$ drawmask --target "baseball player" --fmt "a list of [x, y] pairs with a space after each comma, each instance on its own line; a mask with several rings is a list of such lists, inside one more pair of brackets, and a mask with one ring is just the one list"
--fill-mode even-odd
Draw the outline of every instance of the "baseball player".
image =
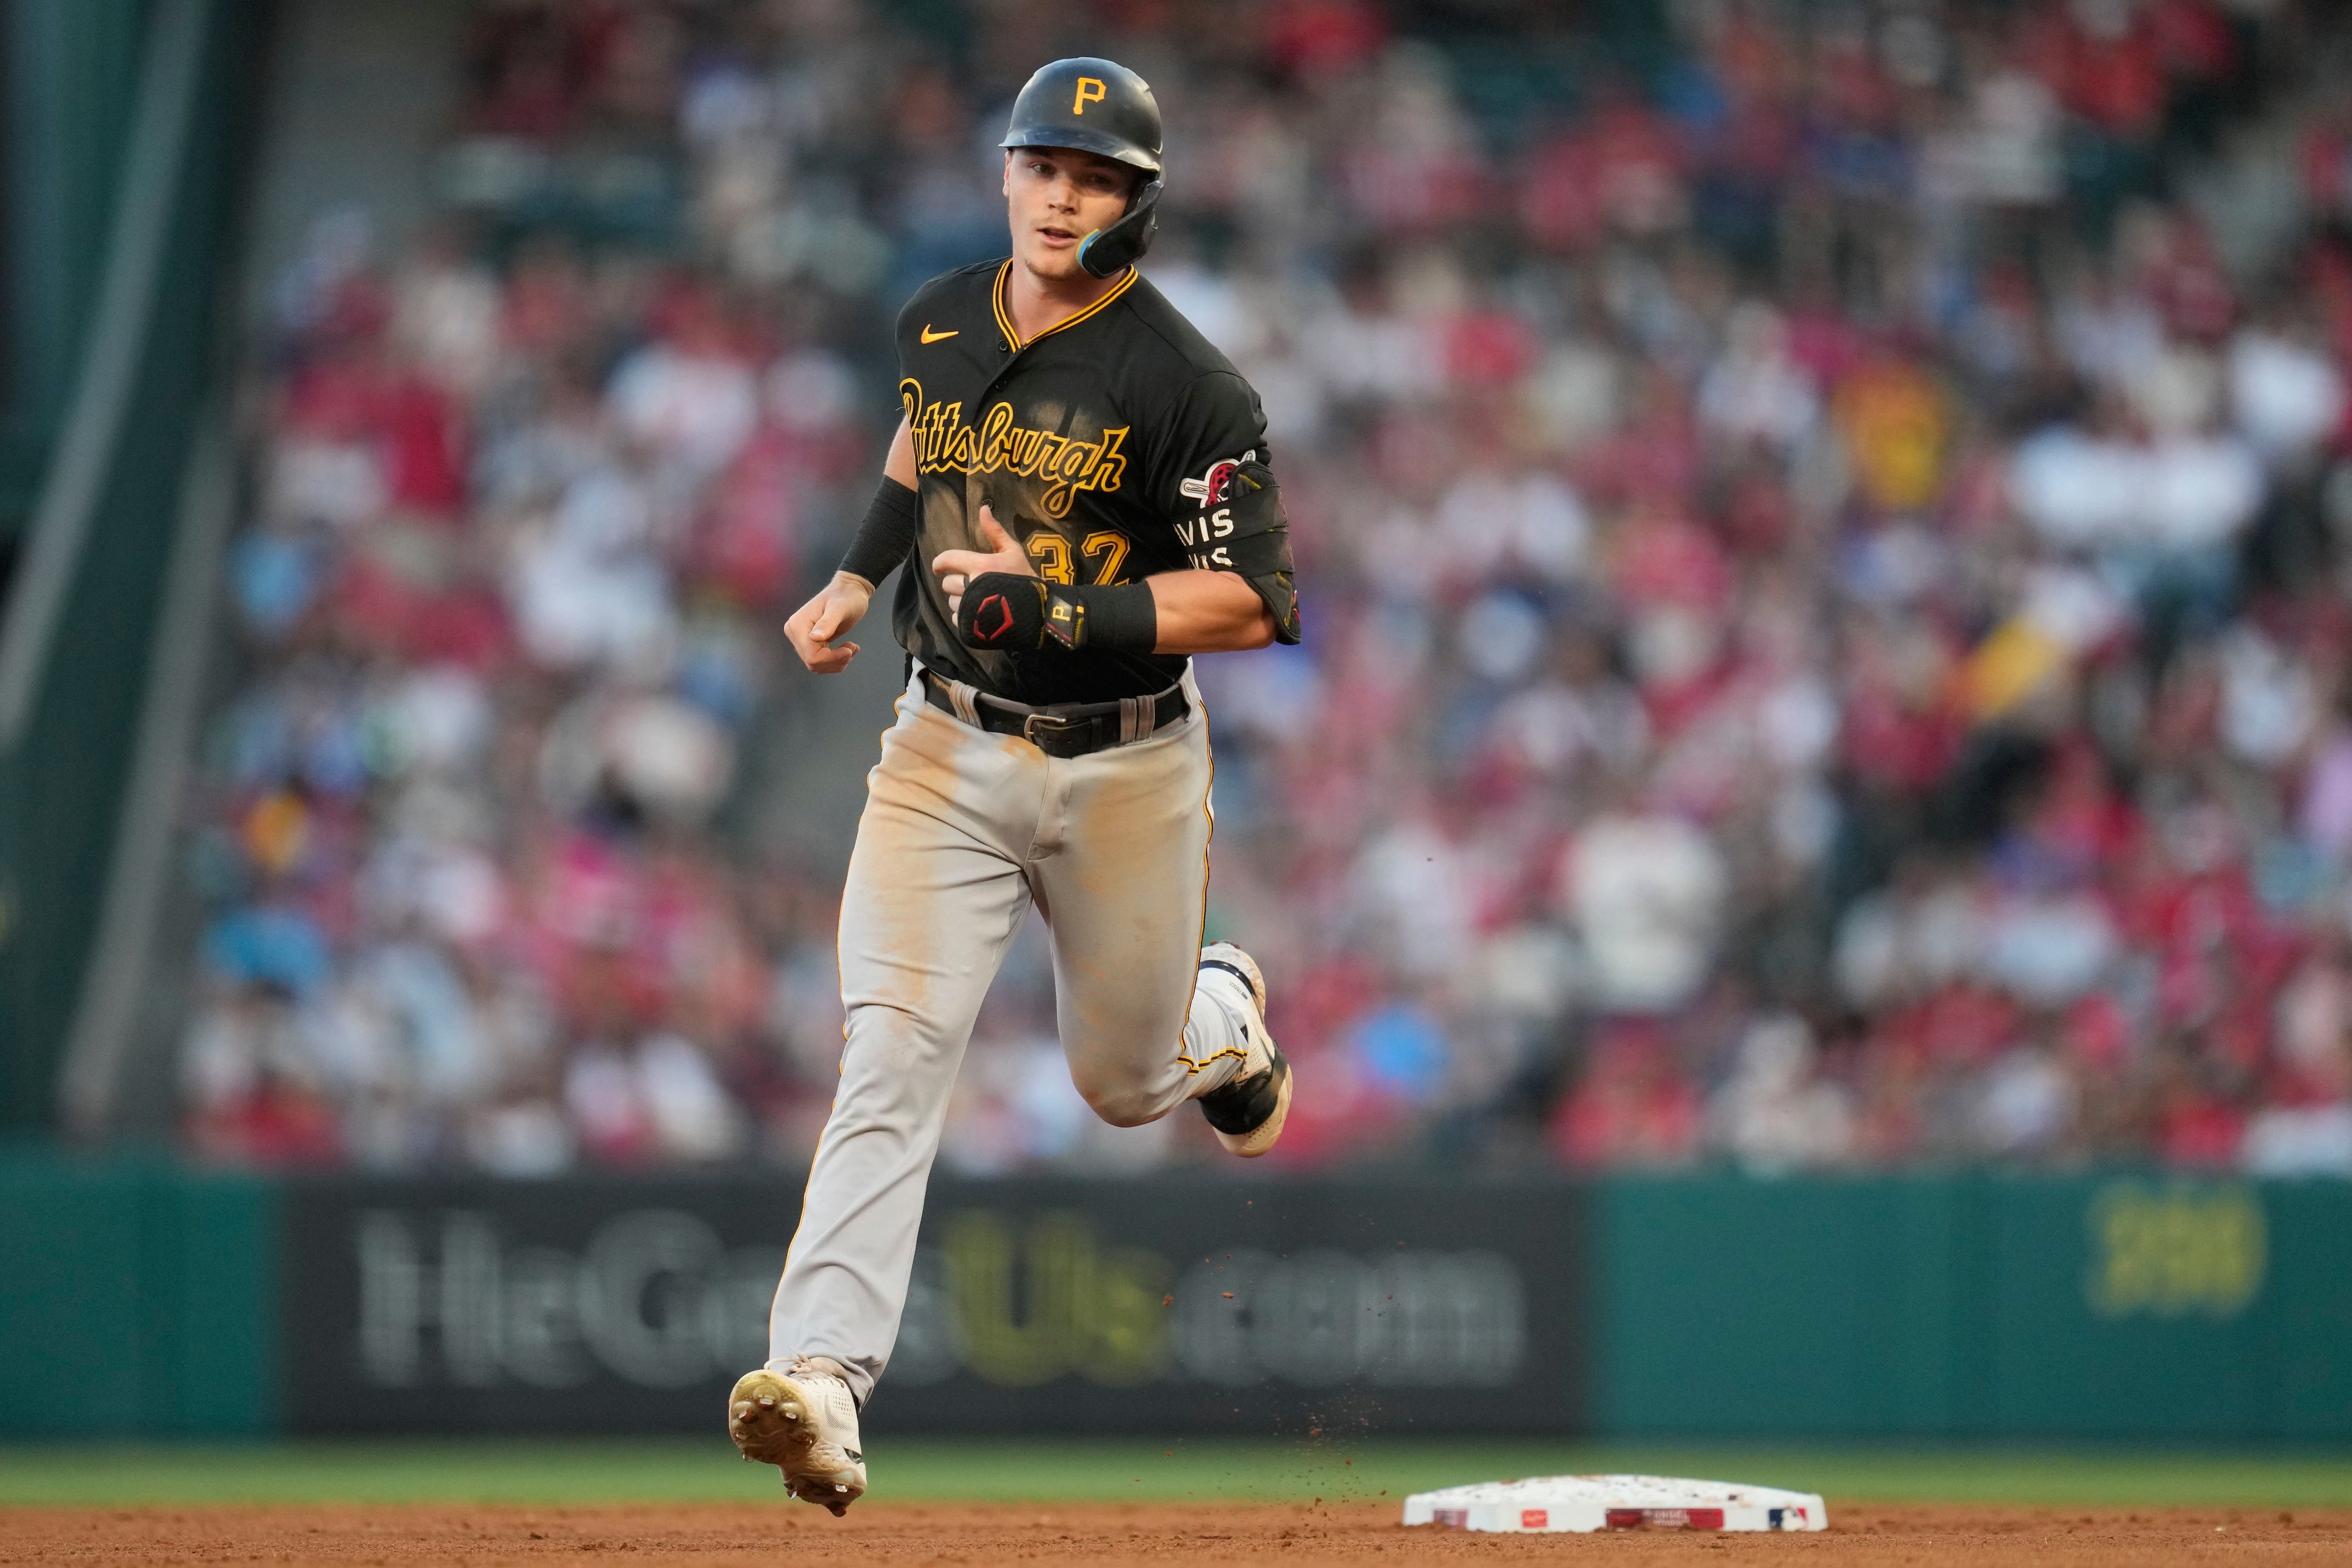
[[747, 1458], [781, 1466], [789, 1491], [841, 1513], [866, 1487], [856, 1415], [886, 1366], [900, 1321], [928, 1177], [960, 1061], [982, 997], [1033, 901], [1052, 931], [1060, 1037], [1074, 1083], [1096, 1112], [1115, 1126], [1140, 1125], [1195, 1100], [1227, 1150], [1248, 1158], [1274, 1146], [1291, 1102], [1292, 1071], [1265, 1027], [1265, 981], [1251, 957], [1229, 943], [1203, 946], [1212, 766], [1204, 716], [1187, 656], [1299, 640], [1292, 563], [1257, 397], [1244, 379], [1133, 267], [1152, 238], [1160, 184], [1161, 118], [1148, 85], [1113, 61], [1080, 58], [1046, 65], [1021, 90], [1003, 144], [1013, 255], [936, 278], [912, 297], [897, 323], [903, 411], [877, 494], [838, 573], [785, 626], [809, 669], [837, 673], [877, 583], [903, 563], [892, 619], [909, 672], [869, 788], [844, 889], [838, 952], [846, 1021], [842, 1076], [772, 1310], [770, 1362], [740, 1379], [730, 1397], [730, 1432]]

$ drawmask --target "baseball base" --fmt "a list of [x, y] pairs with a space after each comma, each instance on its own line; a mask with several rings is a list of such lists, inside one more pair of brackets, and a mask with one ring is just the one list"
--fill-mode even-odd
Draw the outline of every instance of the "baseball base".
[[1437, 1524], [1480, 1532], [1579, 1532], [1647, 1528], [1756, 1531], [1826, 1530], [1826, 1509], [1820, 1495], [1723, 1482], [1641, 1475], [1591, 1475], [1529, 1479], [1468, 1485], [1410, 1495], [1403, 1503], [1404, 1525]]

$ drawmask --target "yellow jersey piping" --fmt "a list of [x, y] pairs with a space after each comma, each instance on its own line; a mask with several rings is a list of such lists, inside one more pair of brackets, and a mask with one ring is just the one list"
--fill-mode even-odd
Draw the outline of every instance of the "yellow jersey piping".
[[1139, 276], [1131, 265], [1118, 282], [1098, 300], [1068, 318], [1025, 340], [1021, 337], [1012, 322], [1004, 301], [1013, 259], [1008, 258], [1002, 265], [992, 290], [992, 307], [996, 321], [1007, 342], [1016, 353], [1041, 339], [1076, 325], [1101, 311], [1130, 288]]

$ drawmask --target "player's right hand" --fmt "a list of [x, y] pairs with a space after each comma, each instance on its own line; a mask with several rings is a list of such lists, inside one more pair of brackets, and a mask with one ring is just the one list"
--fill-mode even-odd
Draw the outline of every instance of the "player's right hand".
[[817, 674], [835, 674], [846, 668], [858, 650], [857, 644], [834, 641], [854, 628], [867, 609], [873, 587], [850, 574], [837, 573], [829, 584], [793, 614], [784, 626], [785, 636], [808, 668]]

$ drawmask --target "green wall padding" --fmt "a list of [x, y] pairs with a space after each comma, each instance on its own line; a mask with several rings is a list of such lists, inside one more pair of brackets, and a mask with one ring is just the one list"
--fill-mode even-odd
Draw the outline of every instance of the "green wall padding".
[[0, 1435], [21, 1436], [264, 1434], [278, 1427], [278, 1202], [275, 1185], [258, 1176], [184, 1173], [163, 1163], [79, 1163], [37, 1154], [0, 1157]]
[[2352, 1184], [2126, 1175], [2051, 1179], [1984, 1175], [1754, 1181], [1727, 1175], [1618, 1180], [1600, 1185], [1596, 1215], [1595, 1412], [1604, 1433], [1795, 1436], [2014, 1437], [2315, 1441], [2352, 1439]]
[[[1616, 1180], [1594, 1186], [1592, 1409], [1601, 1434], [1623, 1436], [2109, 1439], [2327, 1444], [2352, 1440], [2352, 1183], [2264, 1184], [2158, 1175], [2047, 1179], [1978, 1176], [1757, 1182], [1727, 1176]], [[281, 1194], [271, 1180], [133, 1162], [86, 1163], [33, 1151], [0, 1155], [0, 1436], [239, 1435], [279, 1430]]]

